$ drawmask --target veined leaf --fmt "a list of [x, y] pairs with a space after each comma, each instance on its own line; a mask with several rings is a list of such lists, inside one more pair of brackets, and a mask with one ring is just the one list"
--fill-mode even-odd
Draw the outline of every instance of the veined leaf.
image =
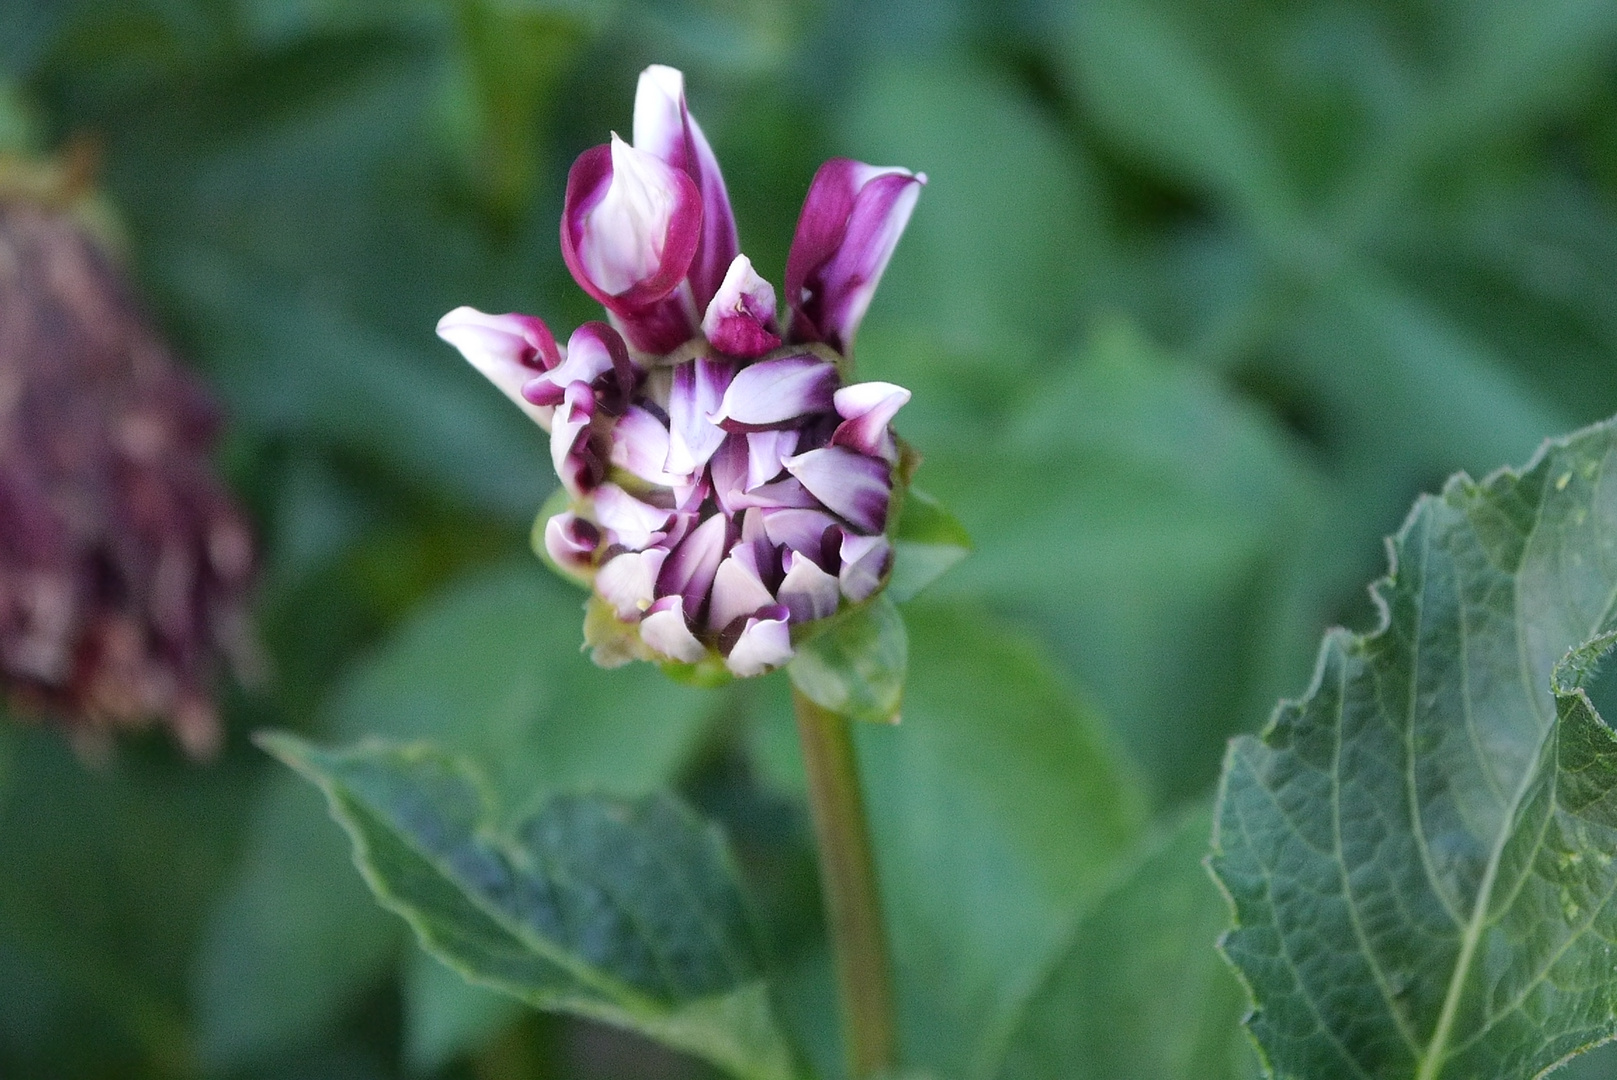
[[1479, 483], [1458, 475], [1438, 497], [1423, 498], [1391, 544], [1392, 571], [1374, 590], [1385, 618], [1368, 636], [1333, 630], [1325, 640], [1313, 686], [1300, 702], [1282, 704], [1262, 736], [1237, 740], [1227, 758], [1214, 840], [1213, 868], [1234, 901], [1237, 924], [1224, 938], [1224, 950], [1246, 979], [1258, 1006], [1249, 1023], [1276, 1074], [1283, 1077], [1512, 1078], [1538, 1075], [1572, 1054], [1617, 1034], [1617, 738], [1596, 714], [1581, 686], [1610, 643], [1617, 582], [1617, 420], [1550, 442], [1524, 471], [1504, 470]]
[[682, 805], [664, 795], [629, 801], [600, 796], [559, 796], [507, 832], [495, 832], [492, 811], [477, 780], [461, 762], [424, 746], [392, 747], [372, 742], [347, 751], [327, 753], [286, 734], [264, 736], [262, 744], [323, 789], [334, 815], [353, 839], [356, 861], [379, 900], [409, 921], [427, 950], [471, 979], [543, 1008], [571, 1012], [629, 1028], [719, 1065], [748, 1080], [785, 1080], [793, 1075], [788, 1050], [773, 1020], [751, 923], [722, 842]]

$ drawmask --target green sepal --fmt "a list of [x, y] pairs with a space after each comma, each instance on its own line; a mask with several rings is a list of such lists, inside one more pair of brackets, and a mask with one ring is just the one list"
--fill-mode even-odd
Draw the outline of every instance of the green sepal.
[[869, 601], [824, 621], [824, 628], [796, 643], [796, 657], [786, 666], [794, 686], [817, 705], [852, 719], [880, 723], [898, 722], [908, 661], [907, 635], [900, 612], [884, 592]]
[[893, 565], [885, 588], [886, 594], [896, 603], [903, 603], [911, 599], [969, 554], [972, 549], [971, 539], [964, 527], [935, 497], [911, 486], [904, 493], [891, 534], [894, 551]]

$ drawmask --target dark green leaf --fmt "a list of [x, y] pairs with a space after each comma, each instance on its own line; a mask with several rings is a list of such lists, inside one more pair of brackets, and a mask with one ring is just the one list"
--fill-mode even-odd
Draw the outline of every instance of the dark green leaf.
[[912, 598], [971, 552], [972, 546], [970, 536], [959, 522], [939, 501], [912, 486], [904, 495], [902, 510], [893, 538], [895, 558], [891, 576], [885, 592], [896, 603], [903, 603]]
[[884, 723], [896, 721], [902, 702], [908, 658], [908, 645], [903, 619], [889, 597], [880, 593], [874, 599], [837, 617], [828, 628], [800, 644], [788, 668], [793, 685], [808, 698], [825, 708], [856, 720]]
[[1227, 920], [1227, 907], [1202, 865], [1211, 817], [1204, 811], [1193, 814], [1167, 836], [1152, 838], [1127, 872], [1082, 910], [1051, 966], [1041, 975], [1001, 1041], [1002, 1059], [983, 1073], [1002, 1080], [1246, 1080], [1258, 1076], [1257, 1062], [1239, 1022], [1246, 1008], [1241, 986], [1219, 957], [1212, 943]]
[[325, 752], [287, 735], [264, 736], [262, 744], [320, 786], [354, 843], [356, 860], [381, 902], [410, 921], [424, 947], [468, 977], [543, 1008], [567, 1011], [625, 1026], [750, 1078], [775, 1080], [793, 1075], [788, 1052], [773, 1023], [752, 928], [722, 842], [681, 805], [664, 795], [630, 802], [599, 796], [559, 796], [508, 831], [499, 831], [482, 789], [462, 763], [423, 746], [395, 748], [373, 743], [344, 752]]
[[1436, 497], [1423, 498], [1392, 543], [1392, 573], [1375, 588], [1385, 618], [1368, 636], [1333, 630], [1325, 640], [1313, 686], [1301, 701], [1282, 705], [1261, 737], [1237, 740], [1227, 757], [1212, 865], [1234, 901], [1237, 923], [1224, 944], [1258, 1001], [1250, 1025], [1279, 1076], [1331, 1076], [1512, 1078], [1536, 1075], [1576, 1051], [1617, 1034], [1617, 985], [1610, 977], [1617, 885], [1617, 739], [1595, 713], [1580, 684], [1610, 642], [1617, 571], [1617, 493], [1610, 466], [1617, 449], [1617, 424], [1609, 422], [1550, 443], [1523, 472], [1503, 471], [1480, 483], [1459, 475]]

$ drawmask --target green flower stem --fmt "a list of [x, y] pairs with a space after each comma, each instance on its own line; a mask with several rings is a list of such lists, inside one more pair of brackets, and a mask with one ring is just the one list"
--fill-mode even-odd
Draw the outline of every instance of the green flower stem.
[[793, 688], [793, 697], [807, 776], [809, 796], [817, 836], [822, 889], [829, 932], [834, 952], [842, 1008], [844, 1036], [852, 1078], [860, 1080], [890, 1072], [895, 1063], [895, 1029], [892, 994], [880, 900], [862, 801], [850, 720], [811, 701]]

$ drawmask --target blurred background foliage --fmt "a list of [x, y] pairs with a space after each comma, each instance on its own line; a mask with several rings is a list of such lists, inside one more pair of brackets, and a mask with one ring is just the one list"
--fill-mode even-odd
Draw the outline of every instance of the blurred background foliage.
[[[233, 418], [220, 465], [253, 512], [266, 551], [258, 621], [274, 673], [263, 686], [228, 691], [226, 752], [199, 767], [154, 734], [91, 766], [38, 727], [0, 728], [0, 1076], [292, 1078], [708, 1076], [702, 1067], [599, 1027], [530, 1013], [441, 969], [370, 899], [317, 795], [246, 741], [255, 727], [287, 727], [323, 741], [428, 737], [483, 761], [511, 813], [556, 790], [677, 788], [729, 831], [773, 949], [781, 1007], [809, 1058], [835, 1076], [834, 1022], [797, 758], [780, 679], [702, 695], [639, 668], [603, 675], [578, 653], [578, 598], [527, 554], [527, 526], [552, 481], [543, 437], [431, 333], [454, 305], [539, 313], [562, 333], [595, 312], [563, 270], [555, 237], [565, 171], [578, 151], [629, 125], [635, 73], [651, 61], [678, 65], [726, 172], [747, 254], [778, 282], [800, 199], [818, 162], [837, 153], [925, 170], [931, 181], [860, 337], [861, 373], [914, 389], [900, 428], [927, 456], [918, 481], [952, 507], [976, 537], [978, 552], [911, 606], [912, 686], [902, 727], [861, 732], [911, 1063], [940, 1077], [1250, 1076], [1238, 988], [1210, 950], [1225, 908], [1197, 865], [1223, 742], [1305, 687], [1322, 627], [1373, 619], [1363, 585], [1385, 568], [1381, 539], [1447, 473], [1522, 462], [1541, 438], [1617, 412], [1617, 8], [1602, 0], [803, 0], [419, 0], [0, 0], [0, 146], [37, 155], [88, 138], [127, 267], [175, 344], [211, 381]], [[1588, 1077], [1617, 1072], [1598, 1054], [1573, 1067]]]

